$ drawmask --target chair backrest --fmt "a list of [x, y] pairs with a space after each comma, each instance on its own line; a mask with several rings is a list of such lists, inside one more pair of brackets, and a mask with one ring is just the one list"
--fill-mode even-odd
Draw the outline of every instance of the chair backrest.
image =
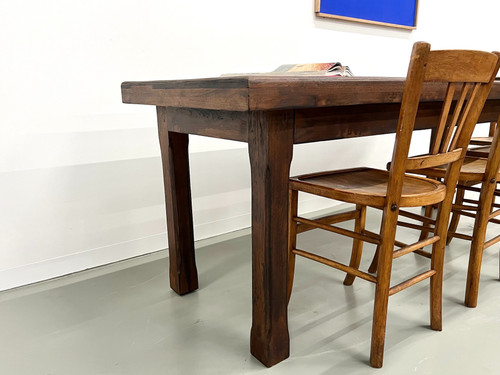
[[[448, 164], [448, 169], [453, 168], [457, 176], [475, 125], [481, 112], [500, 65], [500, 53], [496, 52], [492, 53], [466, 50], [441, 50], [431, 51], [429, 43], [417, 42], [413, 48], [403, 95], [396, 136], [396, 142], [390, 167], [391, 179], [388, 188], [388, 198], [393, 200], [396, 205], [402, 190], [402, 177], [406, 171], [433, 167]], [[443, 93], [441, 113], [429, 154], [421, 156], [408, 158], [408, 154], [423, 86], [425, 82], [435, 82], [446, 87]]]

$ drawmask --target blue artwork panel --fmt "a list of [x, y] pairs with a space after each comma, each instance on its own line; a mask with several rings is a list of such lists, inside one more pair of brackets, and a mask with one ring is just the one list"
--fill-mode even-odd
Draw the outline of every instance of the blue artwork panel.
[[320, 5], [320, 13], [366, 20], [393, 24], [407, 26], [411, 27], [415, 26], [416, 4], [417, 0], [341, 0], [321, 0]]

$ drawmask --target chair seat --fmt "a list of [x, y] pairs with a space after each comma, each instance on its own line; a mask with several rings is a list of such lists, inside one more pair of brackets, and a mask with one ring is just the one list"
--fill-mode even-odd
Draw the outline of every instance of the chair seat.
[[[471, 182], [482, 182], [484, 173], [486, 172], [487, 159], [482, 158], [466, 157], [461, 168], [460, 172], [459, 181], [462, 182], [466, 181]], [[420, 173], [424, 173], [429, 176], [434, 177], [444, 177], [445, 173], [445, 167], [435, 167], [437, 168], [422, 169]], [[497, 173], [496, 180], [500, 179], [500, 173]]]
[[482, 147], [477, 147], [471, 148], [467, 150], [467, 156], [473, 157], [488, 158], [490, 152], [491, 146], [480, 146]]
[[[369, 168], [358, 168], [356, 169], [324, 172], [290, 178], [291, 187], [294, 189], [350, 203], [362, 204], [374, 207], [384, 207], [386, 198], [389, 175], [389, 171]], [[445, 185], [435, 180], [417, 176], [404, 175], [403, 189], [399, 207], [409, 207], [431, 205], [442, 201], [445, 196]]]
[[489, 137], [475, 137], [471, 138], [470, 143], [470, 144], [475, 145], [491, 145], [493, 138], [492, 136], [487, 136]]

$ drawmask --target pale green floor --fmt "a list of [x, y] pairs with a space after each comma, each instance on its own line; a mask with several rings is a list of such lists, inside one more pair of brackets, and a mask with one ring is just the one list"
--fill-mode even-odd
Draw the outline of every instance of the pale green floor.
[[[500, 282], [498, 278], [498, 244], [488, 250], [484, 256], [479, 303], [476, 309], [464, 308], [463, 299], [469, 243], [455, 239], [446, 254], [444, 293], [444, 329], [441, 333], [430, 330], [428, 324], [428, 281], [424, 282], [390, 298], [384, 367], [378, 370], [369, 367], [368, 360], [370, 343], [373, 285], [357, 279], [353, 287], [342, 286], [343, 273], [303, 259], [298, 260], [295, 286], [289, 309], [291, 348], [290, 358], [268, 370], [249, 354], [249, 340], [251, 308], [251, 292], [250, 235], [199, 247], [197, 254], [200, 290], [182, 298], [168, 288], [168, 260], [161, 253], [0, 294], [0, 375], [181, 374], [380, 374], [500, 374]], [[348, 244], [331, 235], [312, 231], [301, 235], [302, 247], [312, 243], [326, 255]], [[396, 278], [425, 269], [427, 260], [411, 254], [399, 259], [393, 267]], [[369, 261], [374, 249], [367, 246], [364, 267]], [[341, 250], [337, 259], [346, 259], [348, 252]], [[470, 227], [471, 221], [464, 220], [461, 227]]]

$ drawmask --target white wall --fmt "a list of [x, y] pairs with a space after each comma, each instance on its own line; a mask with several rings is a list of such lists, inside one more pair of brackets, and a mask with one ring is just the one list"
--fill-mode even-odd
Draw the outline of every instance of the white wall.
[[[452, 0], [420, 1], [418, 29], [412, 32], [390, 28], [315, 18], [312, 0], [258, 0], [243, 2], [224, 0], [147, 0], [101, 1], [26, 0], [22, 2], [1, 1], [0, 8], [0, 290], [5, 289], [166, 248], [163, 189], [154, 107], [121, 104], [120, 83], [126, 80], [172, 79], [217, 76], [223, 73], [269, 71], [281, 64], [338, 60], [348, 64], [357, 75], [404, 76], [412, 43], [418, 40], [430, 41], [434, 48], [471, 48], [489, 50], [500, 49], [496, 24], [500, 3], [482, 0], [471, 2]], [[250, 224], [249, 166], [246, 146], [240, 143], [193, 137], [191, 141], [192, 184], [196, 238], [200, 239], [246, 227]], [[390, 136], [354, 140], [297, 146], [291, 173], [358, 164], [381, 165], [390, 157]], [[324, 203], [309, 199], [304, 205], [306, 210], [319, 209]], [[369, 145], [378, 151], [359, 155]]]

